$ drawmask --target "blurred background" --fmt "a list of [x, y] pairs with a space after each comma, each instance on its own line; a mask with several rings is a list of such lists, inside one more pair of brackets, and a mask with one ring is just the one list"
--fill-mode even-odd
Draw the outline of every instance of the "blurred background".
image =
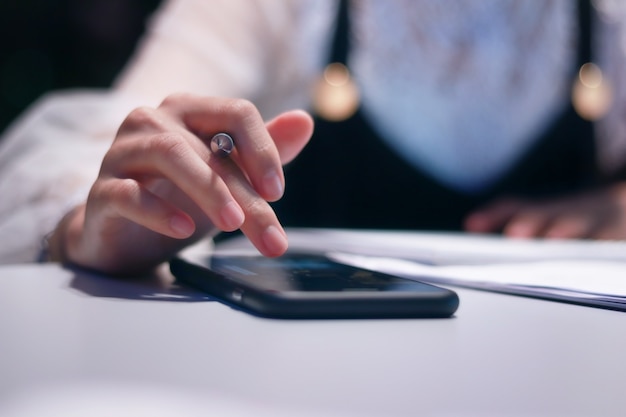
[[137, 41], [145, 29], [146, 20], [162, 0], [0, 0], [0, 132], [31, 103], [48, 90], [78, 87], [107, 87], [134, 50]]

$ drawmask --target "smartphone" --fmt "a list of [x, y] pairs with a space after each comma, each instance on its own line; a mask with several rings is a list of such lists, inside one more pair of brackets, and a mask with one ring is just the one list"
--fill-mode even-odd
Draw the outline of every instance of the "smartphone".
[[273, 318], [293, 319], [396, 318], [442, 318], [452, 316], [459, 306], [459, 297], [451, 290], [420, 282], [339, 263], [324, 255], [315, 254], [289, 253], [281, 257], [269, 258], [258, 255], [215, 255], [191, 259], [178, 257], [170, 261], [170, 269], [178, 282], [192, 286], [226, 304], [257, 316]]

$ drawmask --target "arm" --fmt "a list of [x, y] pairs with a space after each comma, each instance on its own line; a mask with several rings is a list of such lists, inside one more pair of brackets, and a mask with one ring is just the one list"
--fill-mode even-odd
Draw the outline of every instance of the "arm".
[[595, 190], [541, 200], [536, 200], [517, 198], [503, 198], [493, 202], [469, 215], [465, 223], [467, 231], [481, 233], [502, 231], [506, 236], [523, 238], [540, 237], [565, 239], [570, 238], [610, 239], [621, 240], [626, 239], [626, 183], [620, 182]]
[[[172, 181], [171, 173], [158, 172], [162, 178], [150, 171], [150, 185], [126, 171], [135, 161], [112, 157], [117, 150], [132, 142], [131, 149], [146, 147], [159, 154], [159, 147], [150, 145], [154, 137], [174, 131], [188, 139], [194, 135], [183, 116], [187, 110], [174, 106], [159, 107], [161, 100], [175, 91], [190, 91], [210, 95], [256, 97], [262, 89], [268, 50], [251, 41], [266, 42], [288, 14], [283, 2], [254, 2], [247, 1], [193, 2], [188, 0], [167, 3], [164, 10], [175, 8], [171, 15], [162, 11], [152, 28], [153, 33], [144, 40], [143, 47], [116, 84], [114, 93], [95, 92], [86, 94], [86, 101], [75, 95], [55, 96], [36, 106], [21, 120], [4, 140], [0, 158], [12, 164], [2, 164], [3, 178], [11, 178], [12, 187], [7, 187], [8, 180], [0, 185], [5, 197], [0, 207], [4, 221], [0, 226], [0, 233], [14, 242], [17, 235], [25, 242], [12, 245], [10, 252], [0, 254], [8, 261], [33, 260], [41, 238], [54, 228], [55, 223], [68, 212], [50, 240], [51, 251], [58, 260], [76, 262], [88, 267], [120, 272], [129, 266], [115, 256], [132, 256], [132, 252], [122, 251], [124, 244], [136, 251], [140, 246], [132, 246], [129, 242], [156, 242], [155, 247], [168, 247], [157, 254], [161, 260], [176, 247], [181, 247], [208, 231], [216, 231], [213, 221], [224, 230], [235, 227], [220, 219], [202, 219], [198, 212], [206, 216], [207, 206], [206, 197], [198, 205], [197, 190], [180, 190]], [[125, 176], [132, 182], [160, 198], [173, 199], [172, 204], [193, 229], [188, 237], [165, 235], [104, 209], [122, 197], [115, 193], [108, 194], [104, 179]], [[282, 117], [265, 128], [257, 112], [254, 118], [257, 132], [241, 132], [252, 143], [261, 144], [265, 149], [242, 151], [242, 156], [262, 152], [261, 161], [270, 161], [274, 170], [279, 171], [278, 152], [283, 157], [306, 143], [311, 120], [300, 112]], [[219, 37], [211, 32], [219, 28], [211, 24], [233, 18], [250, 19], [258, 16], [259, 25], [241, 24], [236, 33], [237, 37], [218, 48]], [[252, 190], [248, 180], [250, 166], [240, 167], [237, 161], [229, 172], [238, 174], [239, 181], [231, 181], [228, 185], [240, 184], [250, 195], [259, 190], [263, 195], [245, 201], [274, 197], [263, 194], [264, 188]], [[118, 253], [106, 252], [116, 240], [101, 239], [112, 235], [112, 224], [137, 239], [119, 239]], [[288, 126], [295, 118], [295, 131], [269, 139], [274, 126]], [[220, 59], [237, 42], [246, 47], [237, 49], [239, 61]], [[224, 104], [219, 117], [230, 117], [241, 110]], [[168, 123], [157, 127], [148, 119], [166, 117]], [[180, 19], [191, 14], [197, 18], [188, 25], [181, 24]], [[153, 257], [132, 267], [137, 268], [159, 262]], [[244, 113], [253, 114], [248, 101], [243, 101]], [[134, 107], [147, 104], [155, 107], [131, 112]], [[198, 53], [197, 48], [204, 48], [203, 38], [207, 39], [208, 52]], [[185, 158], [202, 159], [201, 150], [194, 156], [189, 152]], [[260, 243], [258, 234], [248, 227], [249, 233]], [[84, 233], [84, 225], [90, 225], [91, 236]], [[153, 162], [152, 168], [157, 172], [162, 164]], [[28, 172], [28, 184], [23, 181], [22, 172]], [[98, 178], [98, 169], [106, 152], [106, 157]], [[229, 195], [221, 185], [222, 199]], [[203, 116], [215, 118], [216, 113], [208, 112]], [[293, 143], [282, 140], [285, 136], [295, 139]], [[244, 69], [251, 77], [233, 70]], [[208, 17], [211, 8], [220, 12]], [[238, 146], [244, 145], [246, 139], [238, 139]], [[173, 55], [162, 58], [159, 51]], [[131, 97], [120, 102], [118, 97]], [[180, 150], [183, 145], [171, 145]]]

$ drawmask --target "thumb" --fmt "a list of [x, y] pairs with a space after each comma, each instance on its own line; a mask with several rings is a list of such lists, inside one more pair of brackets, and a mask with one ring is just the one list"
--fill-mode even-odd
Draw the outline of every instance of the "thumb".
[[307, 112], [300, 110], [293, 110], [281, 114], [266, 124], [267, 129], [275, 143], [280, 155], [281, 162], [283, 165], [293, 160], [301, 151], [309, 141], [313, 132], [314, 124], [312, 117]]

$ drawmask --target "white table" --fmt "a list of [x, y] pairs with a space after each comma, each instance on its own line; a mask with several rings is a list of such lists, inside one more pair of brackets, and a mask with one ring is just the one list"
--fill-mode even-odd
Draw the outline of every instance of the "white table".
[[5, 266], [0, 268], [0, 415], [38, 416], [108, 415], [143, 415], [407, 416], [626, 416], [626, 313], [470, 290], [457, 289], [462, 304], [453, 319], [341, 321], [282, 321], [252, 317], [210, 300], [195, 292], [170, 287], [167, 279], [122, 281], [48, 265]]

